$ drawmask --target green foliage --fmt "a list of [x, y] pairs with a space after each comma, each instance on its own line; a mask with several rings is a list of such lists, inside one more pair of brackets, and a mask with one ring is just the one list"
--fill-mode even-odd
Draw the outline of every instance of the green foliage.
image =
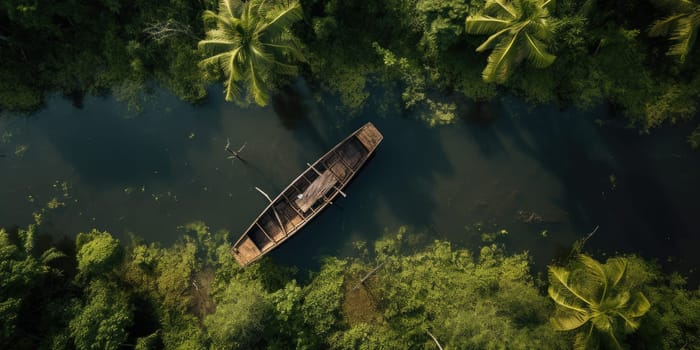
[[[60, 0], [40, 5], [22, 0], [11, 0], [0, 3], [0, 22], [6, 24], [0, 31], [0, 90], [0, 110], [32, 111], [40, 107], [46, 96], [57, 93], [70, 97], [77, 106], [86, 94], [103, 94], [110, 90], [135, 108], [141, 108], [142, 101], [141, 95], [149, 91], [149, 82], [157, 82], [187, 101], [199, 101], [204, 95], [202, 77], [195, 63], [200, 59], [193, 47], [197, 40], [192, 33], [200, 29], [199, 14], [203, 2], [190, 3], [177, 0], [120, 3], [111, 0], [82, 2]], [[177, 28], [168, 27], [167, 23], [179, 23]]]
[[467, 250], [454, 250], [448, 242], [437, 241], [426, 249], [410, 255], [395, 255], [400, 252], [404, 234], [399, 234], [397, 238], [379, 241], [376, 248], [379, 259], [386, 263], [377, 275], [375, 283], [371, 284], [372, 293], [376, 295], [385, 320], [393, 331], [406, 344], [428, 344], [432, 342], [424, 330], [429, 330], [448, 348], [552, 348], [563, 347], [562, 340], [546, 325], [549, 303], [538, 291], [529, 272], [528, 258], [526, 254], [507, 256], [496, 245], [483, 247], [477, 259]]
[[114, 269], [117, 265], [121, 263], [123, 256], [123, 249], [120, 245], [118, 240], [114, 239], [108, 232], [102, 232], [95, 230], [88, 233], [79, 233], [76, 239], [78, 268], [81, 274], [85, 276], [96, 277], [101, 277]]
[[681, 62], [685, 62], [686, 58], [691, 51], [697, 37], [697, 32], [700, 25], [700, 6], [691, 0], [676, 0], [672, 1], [664, 0], [655, 0], [657, 2], [672, 8], [673, 14], [667, 17], [654, 22], [653, 26], [649, 29], [649, 36], [670, 36], [670, 40], [675, 43], [668, 50], [667, 55], [673, 56], [677, 56]]
[[688, 136], [688, 141], [692, 149], [696, 150], [700, 149], [700, 125], [694, 129], [692, 133]]
[[44, 251], [40, 257], [36, 258], [32, 253], [34, 246], [34, 233], [37, 225], [31, 224], [27, 230], [19, 229], [15, 236], [0, 228], [0, 346], [12, 343], [17, 335], [16, 333], [18, 321], [22, 318], [21, 312], [31, 294], [51, 275], [57, 272], [47, 265], [53, 260], [65, 256], [54, 248]]
[[653, 306], [645, 318], [637, 333], [631, 348], [640, 349], [681, 349], [685, 347], [692, 349], [700, 342], [700, 289], [690, 290], [685, 289], [686, 282], [679, 274], [662, 275], [656, 267], [650, 267], [648, 263], [637, 259], [636, 264], [643, 267], [652, 274], [656, 283], [646, 288], [645, 292], [648, 296]]
[[138, 338], [135, 345], [134, 350], [155, 350], [160, 348], [160, 336], [157, 332], [144, 337]]
[[320, 271], [313, 279], [311, 283], [305, 288], [303, 303], [301, 309], [306, 324], [313, 329], [315, 334], [322, 338], [329, 335], [337, 325], [338, 322], [343, 291], [342, 287], [344, 282], [344, 270], [347, 262], [336, 258], [326, 258]]
[[542, 68], [549, 66], [554, 62], [555, 56], [547, 52], [546, 43], [552, 38], [555, 20], [550, 15], [547, 6], [551, 4], [552, 0], [516, 0], [508, 1], [488, 0], [484, 8], [484, 14], [469, 16], [466, 20], [466, 32], [472, 34], [490, 34], [489, 38], [476, 49], [477, 53], [492, 49], [488, 62], [482, 74], [484, 81], [491, 82], [504, 83], [512, 73], [516, 66], [526, 59], [535, 67]]
[[[294, 280], [296, 270], [274, 264], [266, 258], [242, 270], [231, 257], [225, 231], [213, 235], [203, 222], [193, 222], [182, 227], [188, 234], [168, 248], [134, 239], [125, 250], [123, 264], [103, 263], [104, 259], [77, 258], [81, 250], [103, 251], [89, 248], [95, 241], [116, 241], [104, 232], [95, 231], [77, 236], [76, 264], [82, 259], [93, 261], [86, 266], [100, 266], [101, 274], [84, 275], [84, 284], [71, 283], [73, 276], [63, 277], [47, 264], [61, 254], [49, 249], [38, 258], [32, 255], [36, 224], [12, 234], [0, 229], [0, 345], [4, 348], [31, 349], [41, 348], [114, 349], [126, 346], [142, 349], [354, 349], [435, 348], [428, 331], [447, 349], [565, 349], [574, 341], [573, 337], [556, 331], [549, 320], [553, 304], [540, 288], [542, 284], [530, 271], [530, 258], [526, 253], [507, 255], [503, 248], [492, 244], [481, 248], [477, 254], [438, 240], [427, 246], [416, 246], [417, 239], [404, 228], [374, 244], [374, 260], [366, 249], [362, 259], [326, 257], [320, 270], [301, 283]], [[699, 342], [700, 291], [685, 290], [685, 281], [677, 275], [664, 276], [658, 268], [637, 257], [615, 257], [602, 264], [583, 257], [565, 268], [552, 267], [559, 277], [549, 290], [561, 309], [563, 304], [597, 312], [585, 314], [593, 328], [638, 329], [624, 339], [633, 349], [677, 349]], [[567, 293], [560, 280], [588, 300], [590, 295], [607, 295], [593, 308]], [[554, 315], [559, 324], [571, 326], [579, 313], [560, 310]], [[362, 284], [359, 279], [376, 269]], [[209, 301], [215, 307], [198, 309]], [[493, 238], [506, 232], [483, 235]]]
[[650, 309], [651, 305], [643, 293], [639, 291], [640, 285], [644, 280], [640, 275], [628, 271], [628, 260], [624, 258], [609, 258], [604, 265], [584, 254], [579, 254], [568, 267], [548, 266], [550, 285], [547, 292], [558, 307], [552, 321], [553, 326], [558, 330], [564, 331], [587, 328], [578, 332], [574, 346], [578, 349], [599, 348], [599, 335], [607, 336], [613, 348], [621, 348], [620, 341], [622, 334], [633, 333], [639, 326], [641, 317]]
[[178, 310], [185, 312], [189, 304], [189, 299], [183, 294], [191, 287], [191, 277], [195, 270], [197, 263], [195, 257], [197, 247], [194, 242], [186, 242], [165, 251], [161, 252], [156, 269], [156, 290], [158, 295], [161, 299], [162, 304], [169, 309]]
[[[464, 31], [464, 19], [468, 16], [469, 8], [469, 4], [458, 0], [444, 0], [440, 1], [430, 0], [418, 0], [413, 7], [415, 10], [415, 17], [406, 19], [415, 21], [414, 27], [422, 33], [419, 43], [420, 49], [430, 57], [438, 57], [459, 42]], [[410, 1], [406, 1], [409, 5], [413, 5]]]
[[203, 68], [223, 71], [225, 78], [225, 96], [227, 101], [241, 100], [242, 90], [246, 89], [248, 94], [259, 106], [265, 106], [270, 100], [270, 91], [274, 89], [274, 75], [296, 75], [298, 70], [289, 60], [306, 61], [301, 52], [299, 40], [290, 32], [290, 27], [302, 18], [302, 10], [298, 1], [268, 2], [261, 0], [252, 0], [244, 2], [237, 0], [221, 0], [218, 12], [204, 11], [204, 21], [216, 22], [216, 28], [206, 32], [207, 39], [200, 41], [198, 47], [211, 56], [199, 62]]
[[132, 313], [131, 306], [128, 301], [128, 296], [116, 285], [110, 282], [97, 280], [92, 282], [88, 288], [87, 302], [77, 313], [76, 317], [70, 321], [70, 327], [71, 335], [74, 339], [77, 350], [98, 349], [119, 349], [128, 336], [127, 329], [132, 323]]
[[232, 281], [217, 302], [217, 309], [215, 313], [207, 316], [204, 323], [210, 336], [213, 348], [222, 349], [256, 348], [256, 344], [260, 341], [264, 334], [265, 324], [269, 323], [268, 319], [273, 311], [273, 306], [266, 298], [266, 294], [259, 283], [250, 282], [244, 283], [236, 281]]

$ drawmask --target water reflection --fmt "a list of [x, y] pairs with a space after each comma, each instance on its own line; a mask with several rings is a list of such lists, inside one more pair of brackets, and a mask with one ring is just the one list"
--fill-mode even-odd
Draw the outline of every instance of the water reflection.
[[[27, 225], [35, 212], [55, 203], [45, 216], [46, 228], [53, 234], [71, 234], [95, 228], [108, 230], [124, 240], [131, 231], [151, 241], [173, 242], [180, 234], [176, 227], [197, 219], [207, 222], [213, 229], [228, 229], [236, 235], [244, 230], [268, 203], [252, 187], [257, 186], [274, 196], [313, 161], [365, 122], [372, 121], [386, 137], [377, 152], [347, 188], [348, 198], [339, 199], [295, 237], [270, 255], [279, 262], [313, 267], [321, 254], [352, 253], [352, 240], [371, 240], [404, 224], [426, 232], [427, 241], [441, 237], [472, 248], [478, 245], [483, 231], [505, 228], [511, 233], [503, 238], [511, 251], [530, 250], [540, 268], [556, 256], [568, 253], [572, 242], [599, 226], [598, 232], [587, 243], [590, 250], [609, 252], [636, 252], [665, 261], [669, 255], [676, 257], [668, 266], [687, 272], [700, 262], [692, 250], [700, 242], [697, 233], [699, 188], [692, 185], [700, 176], [700, 155], [688, 151], [682, 128], [656, 131], [652, 136], [642, 136], [619, 125], [598, 126], [591, 116], [604, 117], [608, 112], [602, 108], [587, 113], [546, 107], [530, 110], [516, 99], [506, 98], [497, 103], [468, 106], [461, 121], [452, 126], [431, 128], [415, 119], [392, 116], [403, 112], [378, 113], [370, 111], [348, 119], [331, 106], [316, 104], [302, 81], [273, 100], [271, 108], [241, 109], [218, 98], [195, 108], [162, 93], [140, 116], [130, 116], [123, 105], [108, 98], [86, 97], [81, 110], [59, 97], [50, 101], [46, 109], [29, 118], [0, 118], [0, 182], [0, 226]], [[234, 149], [247, 142], [242, 161], [231, 161], [223, 148], [229, 138]]]

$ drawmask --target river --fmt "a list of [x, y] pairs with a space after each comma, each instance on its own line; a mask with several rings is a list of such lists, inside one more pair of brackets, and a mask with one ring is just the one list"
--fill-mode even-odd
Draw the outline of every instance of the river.
[[[237, 238], [268, 203], [253, 187], [258, 186], [274, 196], [312, 162], [363, 123], [372, 121], [385, 136], [375, 155], [346, 189], [348, 197], [339, 199], [292, 239], [269, 255], [277, 262], [305, 267], [317, 266], [320, 255], [353, 254], [353, 241], [371, 241], [406, 224], [426, 240], [447, 239], [462, 247], [478, 248], [483, 232], [506, 229], [509, 233], [499, 239], [511, 252], [530, 251], [538, 268], [568, 253], [573, 242], [599, 227], [585, 247], [598, 256], [616, 253], [639, 253], [697, 281], [700, 240], [700, 152], [692, 152], [685, 141], [688, 127], [661, 128], [646, 136], [609, 119], [605, 108], [582, 111], [545, 106], [532, 109], [518, 99], [505, 97], [494, 102], [469, 108], [455, 125], [431, 127], [408, 114], [367, 112], [351, 117], [326, 104], [317, 104], [303, 86], [266, 108], [252, 107], [244, 109], [225, 102], [217, 89], [212, 89], [207, 103], [195, 107], [162, 92], [148, 98], [144, 111], [136, 116], [112, 97], [86, 97], [80, 109], [61, 97], [49, 98], [45, 108], [29, 116], [3, 116], [0, 124], [0, 227], [24, 226], [32, 221], [32, 213], [44, 210], [42, 232], [69, 236], [98, 227], [126, 241], [130, 232], [149, 240], [170, 244], [183, 234], [177, 227], [195, 220], [204, 220], [213, 230], [226, 229]], [[235, 149], [246, 143], [242, 156], [246, 162], [228, 159], [224, 147], [228, 138]]]

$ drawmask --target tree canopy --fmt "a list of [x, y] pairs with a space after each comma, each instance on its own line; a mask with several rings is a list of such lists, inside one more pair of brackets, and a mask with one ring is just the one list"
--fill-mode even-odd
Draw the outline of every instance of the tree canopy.
[[296, 75], [298, 70], [295, 65], [287, 63], [291, 60], [304, 61], [299, 41], [291, 32], [290, 26], [302, 18], [302, 11], [298, 1], [275, 1], [253, 0], [243, 2], [238, 0], [221, 0], [217, 14], [208, 10], [204, 12], [204, 20], [216, 22], [216, 28], [206, 31], [207, 38], [199, 42], [198, 47], [204, 51], [214, 54], [200, 62], [202, 67], [220, 69], [225, 75], [225, 92], [226, 100], [231, 101], [241, 98], [244, 89], [258, 105], [265, 106], [268, 102], [275, 83], [275, 74]]
[[580, 325], [584, 332], [601, 327], [604, 336], [614, 334], [618, 342], [637, 348], [674, 349], [698, 342], [700, 318], [700, 290], [687, 290], [684, 279], [675, 274], [663, 275], [657, 267], [635, 256], [611, 257], [604, 265], [584, 254], [563, 267], [550, 266], [549, 294], [542, 288], [548, 285], [533, 272], [528, 253], [510, 253], [492, 242], [473, 252], [442, 240], [424, 244], [404, 228], [375, 242], [371, 250], [361, 243], [356, 257], [325, 257], [319, 270], [301, 274], [294, 268], [276, 265], [267, 257], [244, 269], [239, 267], [231, 255], [227, 231], [214, 232], [200, 222], [184, 225], [185, 233], [178, 242], [168, 247], [146, 243], [135, 237], [126, 245], [118, 245], [124, 252], [122, 263], [101, 265], [101, 275], [48, 266], [57, 261], [76, 259], [78, 252], [96, 240], [119, 242], [106, 232], [96, 231], [78, 236], [74, 253], [62, 259], [55, 249], [31, 253], [36, 225], [27, 230], [0, 231], [2, 323], [0, 346], [21, 349], [51, 348], [108, 349], [131, 347], [138, 349], [220, 349], [224, 348], [301, 349], [435, 348], [433, 337], [445, 348], [525, 349], [534, 348], [568, 348], [583, 338], [556, 330]]
[[621, 334], [630, 333], [639, 328], [641, 318], [652, 306], [642, 292], [638, 290], [641, 277], [629, 273], [627, 258], [610, 258], [603, 264], [584, 254], [579, 254], [568, 268], [553, 266], [548, 267], [550, 285], [547, 292], [557, 306], [557, 311], [552, 320], [555, 329], [565, 331], [584, 328], [577, 333], [574, 347], [578, 349], [600, 348], [599, 334], [609, 338], [610, 342], [614, 348], [622, 348], [619, 338]]
[[482, 74], [483, 78], [486, 82], [504, 83], [518, 64], [525, 59], [536, 67], [543, 68], [553, 64], [555, 56], [547, 52], [545, 42], [551, 40], [554, 31], [555, 21], [549, 14], [548, 6], [552, 5], [553, 1], [549, 0], [488, 0], [484, 8], [484, 14], [469, 16], [466, 20], [466, 32], [472, 34], [490, 34], [489, 38], [476, 48], [477, 53], [492, 49], [488, 62]]

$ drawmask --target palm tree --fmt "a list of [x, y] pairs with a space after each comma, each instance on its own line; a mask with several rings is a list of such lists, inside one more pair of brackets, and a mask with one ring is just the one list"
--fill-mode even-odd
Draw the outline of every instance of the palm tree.
[[199, 42], [198, 48], [213, 55], [199, 62], [202, 67], [220, 69], [225, 73], [226, 100], [231, 101], [242, 98], [242, 89], [247, 89], [247, 96], [252, 97], [259, 106], [268, 104], [270, 91], [274, 88], [274, 79], [276, 74], [291, 75], [297, 74], [297, 67], [289, 62], [291, 60], [306, 61], [301, 53], [299, 40], [289, 31], [291, 25], [302, 18], [302, 10], [298, 1], [278, 1], [252, 0], [244, 2], [237, 0], [221, 0], [218, 13], [204, 11], [204, 21], [216, 21], [216, 28], [206, 32], [207, 38]]
[[574, 349], [596, 348], [599, 341], [599, 335], [607, 336], [614, 348], [622, 349], [617, 337], [623, 332], [630, 333], [639, 327], [639, 318], [649, 310], [651, 304], [641, 292], [632, 293], [634, 283], [633, 278], [627, 274], [627, 258], [611, 258], [604, 264], [584, 254], [579, 254], [569, 268], [554, 266], [548, 266], [550, 285], [547, 292], [558, 307], [551, 321], [555, 329], [565, 331], [587, 327], [576, 335]]
[[675, 0], [671, 3], [676, 13], [663, 19], [656, 21], [649, 30], [649, 35], [653, 37], [670, 35], [670, 39], [675, 42], [668, 50], [667, 55], [674, 56], [678, 56], [680, 61], [684, 62], [687, 56], [690, 52], [697, 36], [697, 32], [700, 25], [700, 6], [693, 1], [689, 0]]
[[466, 20], [466, 32], [472, 34], [490, 34], [489, 38], [476, 49], [477, 52], [493, 49], [488, 58], [488, 62], [482, 73], [483, 81], [502, 83], [506, 81], [513, 69], [525, 59], [536, 67], [541, 68], [551, 65], [556, 57], [548, 52], [545, 43], [550, 40], [554, 29], [554, 21], [550, 16], [547, 7], [553, 0], [487, 0], [483, 14], [469, 16]]

